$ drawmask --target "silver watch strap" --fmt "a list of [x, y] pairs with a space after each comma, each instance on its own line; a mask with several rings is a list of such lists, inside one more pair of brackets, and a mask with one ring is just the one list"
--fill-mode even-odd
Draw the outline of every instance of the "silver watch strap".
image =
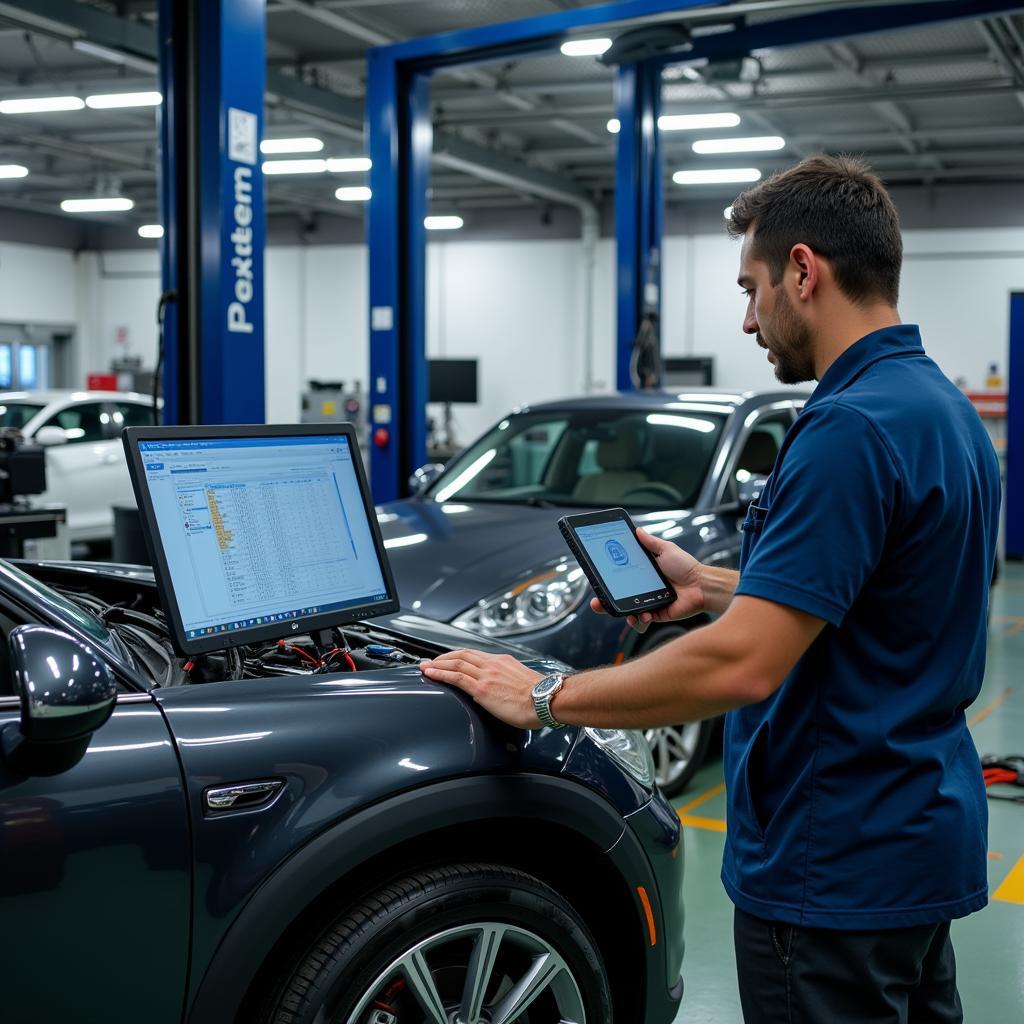
[[553, 715], [550, 708], [551, 699], [561, 690], [565, 677], [562, 673], [553, 673], [560, 681], [560, 685], [555, 689], [542, 696], [533, 695], [534, 708], [538, 718], [544, 726], [551, 728], [561, 728], [566, 724], [558, 721]]

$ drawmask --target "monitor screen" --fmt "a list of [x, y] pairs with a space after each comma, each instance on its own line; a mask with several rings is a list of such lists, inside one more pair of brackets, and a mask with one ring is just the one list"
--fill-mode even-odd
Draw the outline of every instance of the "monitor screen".
[[397, 603], [351, 428], [318, 426], [280, 428], [142, 428], [126, 431], [129, 462], [165, 605], [180, 633], [176, 639], [187, 654], [337, 625], [396, 609]]
[[428, 401], [434, 402], [474, 404], [478, 402], [477, 373], [477, 359], [431, 359], [428, 364], [429, 378]]

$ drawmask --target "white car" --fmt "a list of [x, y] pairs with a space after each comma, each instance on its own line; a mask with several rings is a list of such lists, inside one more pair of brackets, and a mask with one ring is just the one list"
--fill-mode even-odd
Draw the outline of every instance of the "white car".
[[113, 534], [113, 505], [121, 503], [135, 504], [120, 434], [123, 427], [151, 425], [155, 422], [152, 398], [138, 393], [59, 390], [0, 392], [0, 428], [17, 428], [28, 439], [46, 448], [47, 491], [39, 499], [66, 505], [69, 540], [74, 541], [109, 540]]

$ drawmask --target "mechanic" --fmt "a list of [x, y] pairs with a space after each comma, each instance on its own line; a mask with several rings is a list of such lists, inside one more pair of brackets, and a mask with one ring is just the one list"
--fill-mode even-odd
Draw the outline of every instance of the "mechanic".
[[[917, 326], [901, 323], [896, 309], [903, 246], [896, 212], [888, 192], [865, 164], [847, 157], [815, 157], [759, 184], [733, 203], [729, 232], [742, 238], [738, 284], [748, 299], [743, 330], [756, 336], [782, 383], [819, 382], [786, 438], [765, 491], [745, 516], [740, 572], [702, 565], [671, 543], [639, 533], [676, 589], [675, 603], [653, 616], [657, 622], [711, 612], [717, 620], [623, 665], [544, 680], [512, 658], [459, 650], [421, 666], [427, 677], [460, 687], [495, 716], [522, 728], [562, 723], [644, 729], [728, 713], [723, 746], [729, 823], [721, 878], [735, 906], [734, 930], [741, 999], [745, 1022], [961, 1022], [949, 921], [981, 909], [987, 902], [986, 846], [987, 812], [980, 762], [964, 718], [982, 683], [1000, 496], [998, 461], [978, 414], [925, 353]], [[652, 617], [629, 622], [642, 632]]]

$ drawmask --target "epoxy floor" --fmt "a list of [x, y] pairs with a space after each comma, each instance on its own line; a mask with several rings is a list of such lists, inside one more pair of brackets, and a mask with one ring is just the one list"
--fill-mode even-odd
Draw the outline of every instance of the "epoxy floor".
[[[721, 757], [715, 756], [695, 777], [688, 790], [676, 802], [684, 821], [686, 922], [685, 996], [677, 1021], [687, 1024], [739, 1024], [742, 1020], [735, 977], [735, 960], [732, 942], [732, 908], [719, 879], [725, 824]], [[1009, 1024], [1024, 1021], [1024, 805], [990, 800], [989, 859], [990, 904], [982, 911], [953, 924], [953, 936], [958, 964], [958, 979], [966, 1024]], [[972, 732], [980, 754], [1024, 754], [1024, 564], [1007, 564], [993, 595], [988, 665], [982, 694], [969, 711]]]

